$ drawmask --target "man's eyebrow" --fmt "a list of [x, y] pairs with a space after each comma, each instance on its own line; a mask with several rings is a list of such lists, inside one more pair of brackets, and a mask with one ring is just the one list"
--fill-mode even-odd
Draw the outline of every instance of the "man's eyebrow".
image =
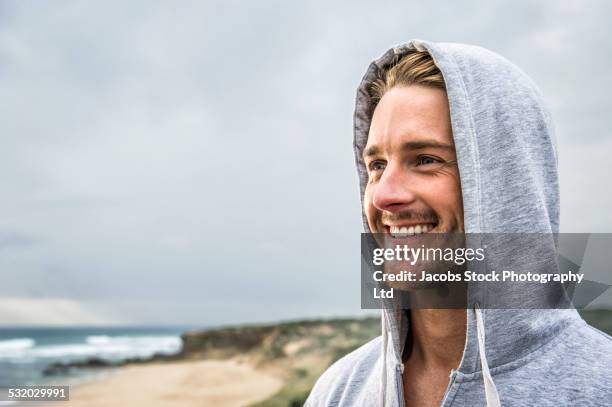
[[375, 146], [371, 146], [365, 149], [363, 153], [363, 158], [379, 155], [380, 151], [380, 149], [378, 146], [374, 145]]
[[453, 144], [449, 144], [440, 142], [435, 140], [421, 140], [417, 141], [406, 142], [402, 144], [402, 149], [419, 150], [429, 148], [434, 148], [450, 150], [454, 150], [455, 148]]
[[[402, 150], [420, 150], [428, 148], [435, 148], [449, 150], [454, 150], [454, 145], [440, 142], [435, 140], [421, 140], [417, 141], [413, 141], [402, 143]], [[365, 149], [363, 153], [363, 158], [379, 155], [381, 150], [376, 144]]]

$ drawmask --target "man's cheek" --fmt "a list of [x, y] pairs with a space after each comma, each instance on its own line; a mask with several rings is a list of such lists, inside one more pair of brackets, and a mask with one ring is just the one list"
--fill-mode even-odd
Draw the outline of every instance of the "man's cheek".
[[365, 214], [368, 221], [368, 224], [372, 232], [374, 232], [376, 227], [376, 214], [377, 212], [375, 208], [372, 203], [370, 190], [366, 189], [364, 197], [363, 210]]
[[371, 191], [368, 185], [365, 190], [364, 194], [363, 205], [363, 209], [364, 213], [368, 216], [368, 219], [370, 215], [371, 199]]

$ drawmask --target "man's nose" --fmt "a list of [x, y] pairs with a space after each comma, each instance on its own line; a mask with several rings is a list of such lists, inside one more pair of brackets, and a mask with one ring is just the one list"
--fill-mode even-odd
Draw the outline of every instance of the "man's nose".
[[378, 210], [392, 212], [397, 212], [406, 210], [415, 200], [415, 194], [412, 187], [410, 177], [405, 169], [399, 168], [396, 166], [388, 166], [384, 171], [379, 180], [373, 195], [373, 204]]

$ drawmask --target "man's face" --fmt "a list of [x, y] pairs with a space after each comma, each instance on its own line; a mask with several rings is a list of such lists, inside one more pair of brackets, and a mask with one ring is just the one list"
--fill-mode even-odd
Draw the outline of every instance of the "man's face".
[[447, 96], [444, 90], [420, 86], [394, 87], [385, 93], [374, 111], [367, 144], [364, 150], [364, 158], [368, 170], [369, 178], [365, 193], [364, 207], [371, 233], [382, 233], [397, 236], [432, 232], [437, 233], [464, 232], [462, 197]]

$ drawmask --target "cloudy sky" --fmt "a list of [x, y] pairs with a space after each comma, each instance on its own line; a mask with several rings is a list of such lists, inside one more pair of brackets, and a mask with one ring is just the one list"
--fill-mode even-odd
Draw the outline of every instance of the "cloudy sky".
[[361, 228], [358, 188], [351, 150], [353, 93], [369, 61], [393, 45], [413, 38], [478, 44], [497, 51], [522, 67], [541, 87], [556, 118], [562, 193], [562, 232], [612, 232], [612, 193], [609, 188], [611, 170], [612, 52], [609, 24], [612, 8], [609, 1], [508, 1], [414, 2], [158, 1], [103, 2], [6, 0], [0, 6], [0, 323], [116, 323], [209, 325], [337, 315], [359, 315], [359, 235]]

